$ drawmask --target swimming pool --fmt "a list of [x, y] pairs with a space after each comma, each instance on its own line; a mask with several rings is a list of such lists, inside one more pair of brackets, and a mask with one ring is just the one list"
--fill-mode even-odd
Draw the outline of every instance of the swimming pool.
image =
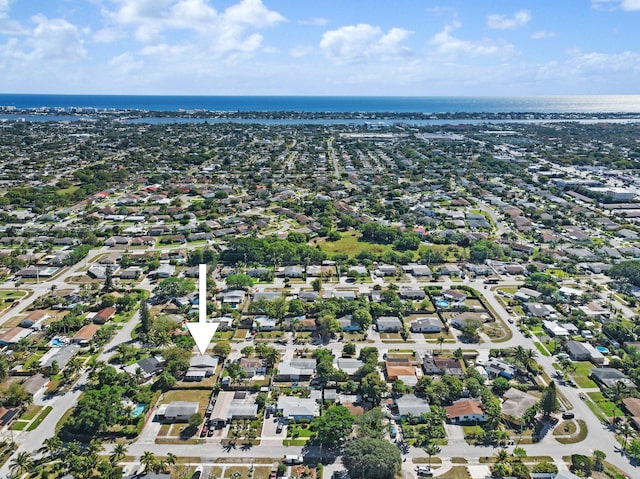
[[447, 308], [451, 305], [450, 304], [448, 301], [444, 300], [438, 300], [435, 302], [436, 306], [437, 306], [441, 308]]
[[63, 339], [58, 337], [54, 337], [51, 341], [50, 343], [52, 347], [62, 347], [66, 345], [66, 341]]
[[596, 346], [595, 349], [603, 354], [607, 354], [609, 353], [609, 349], [605, 347], [601, 346]]
[[138, 417], [143, 414], [146, 407], [146, 404], [137, 404], [134, 408], [131, 413], [131, 417], [134, 418]]

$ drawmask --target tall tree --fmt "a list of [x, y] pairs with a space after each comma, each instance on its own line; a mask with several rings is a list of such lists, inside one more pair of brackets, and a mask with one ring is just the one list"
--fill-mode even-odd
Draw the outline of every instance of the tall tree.
[[349, 472], [349, 476], [353, 479], [393, 479], [400, 471], [402, 461], [400, 451], [395, 445], [384, 439], [366, 438], [359, 438], [346, 443], [343, 456], [343, 463], [345, 467]]
[[545, 390], [540, 401], [540, 407], [542, 411], [544, 416], [548, 418], [551, 414], [559, 409], [559, 404], [557, 398], [557, 391], [556, 386], [554, 381], [551, 381]]
[[148, 305], [145, 299], [142, 299], [140, 309], [140, 330], [142, 334], [147, 334], [151, 331], [152, 325], [151, 317]]
[[431, 457], [440, 453], [441, 449], [437, 445], [433, 443], [429, 443], [424, 449], [428, 456], [428, 462], [430, 468], [431, 466]]
[[350, 434], [354, 423], [354, 417], [346, 407], [340, 405], [331, 407], [321, 416], [315, 419], [312, 424], [312, 430], [315, 431], [317, 440], [323, 445], [332, 446], [339, 444]]

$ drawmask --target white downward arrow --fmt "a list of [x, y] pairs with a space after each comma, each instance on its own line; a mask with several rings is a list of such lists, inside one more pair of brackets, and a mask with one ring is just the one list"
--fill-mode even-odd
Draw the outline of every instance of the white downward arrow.
[[204, 355], [208, 346], [217, 330], [219, 323], [207, 323], [206, 302], [206, 276], [207, 278], [206, 264], [199, 264], [199, 319], [198, 323], [188, 322], [187, 326], [196, 344], [201, 355]]

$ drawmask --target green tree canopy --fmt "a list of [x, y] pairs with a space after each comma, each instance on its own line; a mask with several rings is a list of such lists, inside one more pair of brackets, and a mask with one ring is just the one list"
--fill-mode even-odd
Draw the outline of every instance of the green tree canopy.
[[155, 290], [155, 294], [171, 298], [179, 297], [195, 291], [195, 283], [190, 279], [175, 277], [172, 277], [161, 280]]
[[323, 445], [332, 446], [336, 445], [343, 441], [351, 432], [354, 422], [354, 417], [346, 407], [340, 405], [331, 407], [321, 416], [315, 419], [310, 427], [315, 431], [317, 440]]
[[399, 449], [393, 444], [386, 440], [366, 437], [353, 440], [347, 443], [344, 448], [343, 463], [349, 474], [352, 479], [393, 479], [400, 470], [402, 461]]

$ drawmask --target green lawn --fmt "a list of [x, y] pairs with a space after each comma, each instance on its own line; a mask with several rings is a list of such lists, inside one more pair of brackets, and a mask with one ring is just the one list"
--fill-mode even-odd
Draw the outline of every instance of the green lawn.
[[50, 406], [46, 406], [40, 413], [36, 419], [28, 426], [27, 431], [31, 431], [37, 428], [44, 420], [52, 410], [53, 408]]
[[535, 341], [534, 344], [535, 346], [542, 355], [545, 356], [549, 357], [550, 355], [550, 354], [544, 346], [539, 342]]
[[330, 257], [337, 254], [346, 254], [351, 257], [352, 257], [363, 251], [368, 251], [375, 254], [381, 254], [392, 249], [392, 245], [383, 245], [361, 241], [359, 241], [360, 233], [352, 230], [340, 234], [342, 237], [340, 240], [333, 242], [322, 240], [318, 242], [321, 250]]
[[589, 392], [588, 395], [597, 405], [607, 418], [612, 418], [614, 415], [614, 410], [617, 417], [623, 416], [624, 414], [621, 410], [616, 407], [614, 403], [610, 401], [604, 396], [602, 392]]

